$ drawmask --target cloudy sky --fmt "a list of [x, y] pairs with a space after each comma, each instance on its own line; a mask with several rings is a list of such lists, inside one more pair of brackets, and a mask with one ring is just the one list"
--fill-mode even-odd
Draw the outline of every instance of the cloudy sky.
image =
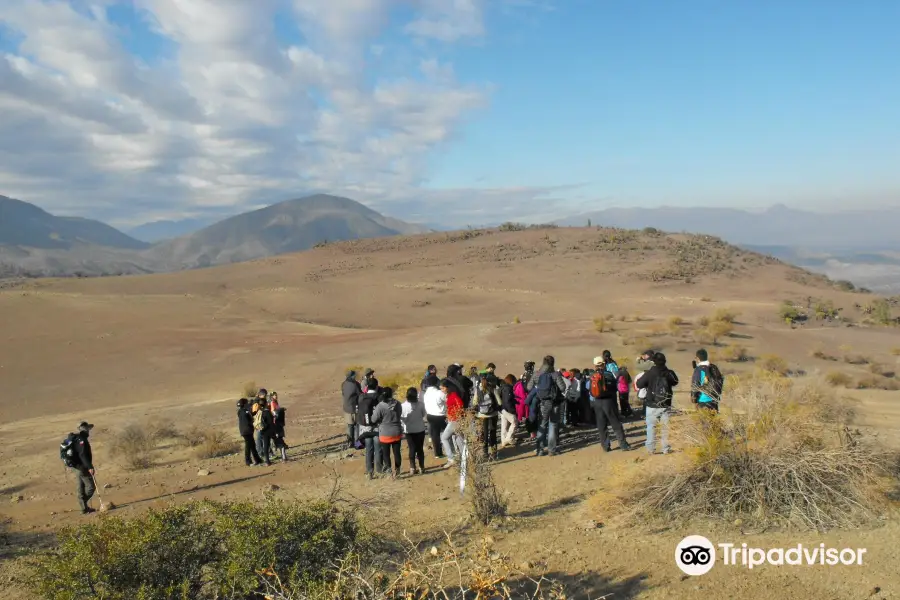
[[900, 2], [776, 1], [539, 0], [0, 0], [0, 193], [35, 203], [55, 213], [96, 217], [123, 227], [153, 220], [231, 214], [318, 191], [350, 196], [386, 213], [413, 221], [461, 225], [508, 220], [542, 220], [609, 206], [674, 204], [760, 206], [780, 202], [809, 207], [899, 203], [900, 191], [900, 78], [898, 74]]

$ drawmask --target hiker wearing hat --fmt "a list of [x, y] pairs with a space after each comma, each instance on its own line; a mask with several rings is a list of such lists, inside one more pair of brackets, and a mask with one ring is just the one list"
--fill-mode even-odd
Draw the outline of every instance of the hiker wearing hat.
[[357, 425], [357, 410], [360, 397], [363, 393], [360, 385], [357, 379], [357, 372], [351, 369], [347, 374], [345, 380], [342, 384], [341, 389], [343, 404], [344, 419], [346, 427], [346, 441], [348, 448], [353, 449], [358, 438], [356, 433]]
[[72, 460], [65, 463], [76, 472], [77, 485], [76, 494], [82, 514], [87, 514], [95, 512], [88, 504], [96, 490], [94, 475], [95, 471], [92, 459], [92, 451], [89, 439], [90, 432], [94, 425], [84, 421], [79, 424], [77, 434], [70, 435], [71, 453]]
[[241, 398], [237, 404], [237, 414], [239, 431], [244, 443], [244, 452], [245, 464], [248, 466], [261, 464], [262, 461], [256, 448], [254, 440], [254, 435], [253, 416], [250, 411], [247, 398]]
[[364, 373], [362, 385], [362, 392], [364, 393], [368, 392], [370, 380], [374, 379], [375, 372], [372, 368], [367, 368]]
[[627, 441], [625, 433], [617, 412], [617, 377], [607, 368], [605, 356], [597, 356], [593, 361], [597, 371], [591, 376], [590, 385], [590, 393], [593, 400], [593, 407], [601, 446], [606, 453], [612, 449], [608, 436], [608, 427], [611, 426], [622, 450], [627, 452], [631, 447]]
[[648, 390], [644, 401], [647, 438], [646, 447], [650, 455], [655, 453], [655, 430], [657, 422], [662, 422], [661, 441], [663, 454], [671, 453], [671, 448], [668, 443], [668, 435], [669, 421], [674, 387], [678, 385], [679, 381], [676, 373], [667, 367], [665, 354], [655, 353], [653, 357], [653, 366], [636, 381], [637, 388]]

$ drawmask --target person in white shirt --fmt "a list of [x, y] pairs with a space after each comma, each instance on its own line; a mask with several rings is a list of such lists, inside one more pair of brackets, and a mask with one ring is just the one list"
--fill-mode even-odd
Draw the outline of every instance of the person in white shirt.
[[401, 406], [401, 421], [407, 441], [409, 451], [410, 471], [411, 475], [425, 472], [424, 455], [425, 426], [426, 414], [424, 403], [418, 400], [418, 390], [411, 387], [407, 389], [406, 400]]
[[443, 459], [444, 455], [441, 440], [441, 435], [447, 425], [447, 414], [446, 395], [440, 388], [440, 382], [436, 375], [430, 375], [425, 382], [426, 387], [423, 400], [431, 440], [436, 458]]

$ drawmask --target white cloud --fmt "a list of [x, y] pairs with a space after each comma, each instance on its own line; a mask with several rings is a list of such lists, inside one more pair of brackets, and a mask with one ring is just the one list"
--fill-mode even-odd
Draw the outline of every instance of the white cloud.
[[[428, 38], [448, 42], [485, 35], [481, 0], [193, 0], [126, 0], [175, 53], [150, 60], [132, 55], [123, 44], [123, 27], [112, 22], [106, 11], [118, 0], [5, 0], [0, 23], [22, 40], [17, 50], [0, 58], [0, 193], [36, 203], [53, 212], [101, 217], [122, 224], [189, 215], [205, 210], [238, 212], [267, 200], [285, 199], [304, 192], [325, 191], [375, 203], [392, 213], [416, 197], [443, 200], [448, 192], [423, 192], [427, 156], [453, 137], [463, 119], [488, 101], [490, 87], [459, 84], [452, 66], [418, 44], [404, 49], [420, 53], [418, 71], [399, 79], [379, 78], [367, 62], [374, 55], [382, 62], [391, 53], [380, 38], [397, 4], [412, 5], [417, 12], [405, 28], [411, 38]], [[276, 20], [289, 18], [305, 42], [287, 45], [276, 30]]]

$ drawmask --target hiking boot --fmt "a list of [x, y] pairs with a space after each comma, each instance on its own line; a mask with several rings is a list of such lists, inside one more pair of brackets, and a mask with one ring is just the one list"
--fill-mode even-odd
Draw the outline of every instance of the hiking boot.
[[83, 515], [84, 514], [89, 514], [94, 513], [97, 511], [95, 509], [88, 507], [81, 511]]
[[370, 481], [374, 479], [373, 473], [371, 472], [366, 472], [366, 479]]
[[410, 476], [416, 475], [417, 474], [417, 470], [414, 468], [410, 468], [409, 473]]
[[633, 446], [629, 445], [624, 445], [620, 446], [621, 450], [625, 452], [631, 451], [635, 448]]

